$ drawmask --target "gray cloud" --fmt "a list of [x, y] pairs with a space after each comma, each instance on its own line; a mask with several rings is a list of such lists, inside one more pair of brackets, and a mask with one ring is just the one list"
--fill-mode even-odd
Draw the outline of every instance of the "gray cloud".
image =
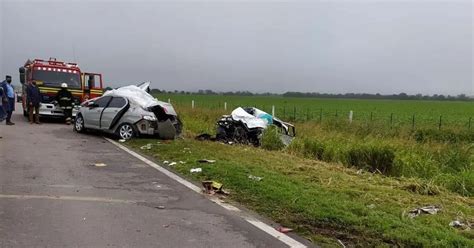
[[68, 61], [78, 61], [83, 70], [101, 72], [109, 85], [118, 86], [129, 82], [151, 80], [154, 87], [163, 89], [194, 90], [198, 89], [267, 91], [276, 92], [293, 91], [395, 93], [400, 92], [434, 94], [473, 94], [472, 31], [472, 1], [351, 1], [271, 2], [116, 2], [9, 1], [0, 0], [0, 59], [0, 73], [17, 75], [18, 68], [26, 59], [55, 57]]

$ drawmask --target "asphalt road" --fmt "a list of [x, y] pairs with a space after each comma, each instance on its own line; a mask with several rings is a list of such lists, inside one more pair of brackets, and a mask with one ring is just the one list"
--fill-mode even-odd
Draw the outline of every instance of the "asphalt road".
[[[58, 123], [47, 123], [40, 125], [30, 125], [17, 109], [13, 118], [16, 126], [6, 126], [4, 122], [0, 124], [0, 171], [0, 247], [286, 247], [288, 246], [199, 194], [192, 191], [113, 145], [98, 135], [86, 135], [74, 133], [71, 126]], [[106, 167], [95, 167], [94, 163], [106, 163]]]

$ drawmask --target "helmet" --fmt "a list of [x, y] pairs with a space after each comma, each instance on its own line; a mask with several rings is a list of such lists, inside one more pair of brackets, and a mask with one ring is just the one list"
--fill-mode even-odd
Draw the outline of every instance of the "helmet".
[[69, 86], [65, 83], [62, 83], [61, 86], [61, 88], [66, 88]]

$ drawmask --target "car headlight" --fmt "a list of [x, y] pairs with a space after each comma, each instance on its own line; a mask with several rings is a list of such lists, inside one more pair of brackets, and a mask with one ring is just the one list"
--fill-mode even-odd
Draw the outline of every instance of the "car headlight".
[[156, 121], [157, 120], [155, 116], [148, 115], [144, 115], [141, 117], [145, 120], [152, 121]]

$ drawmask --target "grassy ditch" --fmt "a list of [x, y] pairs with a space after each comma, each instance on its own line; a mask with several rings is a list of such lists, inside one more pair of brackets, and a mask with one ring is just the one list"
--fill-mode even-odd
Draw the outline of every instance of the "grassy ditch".
[[[195, 141], [188, 132], [188, 138], [169, 142], [161, 142], [151, 139], [136, 139], [125, 144], [158, 160], [183, 161], [185, 164], [178, 163], [170, 168], [195, 181], [214, 180], [221, 182], [231, 193], [228, 200], [238, 202], [262, 215], [271, 218], [282, 225], [294, 228], [296, 232], [317, 244], [325, 246], [337, 246], [337, 238], [347, 245], [362, 247], [374, 246], [431, 247], [474, 247], [474, 234], [472, 230], [460, 230], [449, 226], [450, 221], [457, 220], [474, 222], [474, 198], [460, 196], [423, 180], [402, 178], [393, 178], [335, 164], [328, 164], [288, 153], [238, 145], [233, 146], [212, 142]], [[426, 205], [437, 205], [443, 209], [436, 215], [422, 215], [412, 219], [406, 216], [409, 210]], [[196, 161], [204, 158], [217, 160], [216, 164], [200, 164]], [[203, 173], [190, 174], [189, 169], [201, 166]], [[249, 180], [249, 175], [264, 177], [261, 181]], [[153, 144], [150, 150], [140, 150], [140, 147], [149, 143]], [[380, 154], [382, 160], [389, 159], [390, 155]], [[316, 148], [310, 153], [317, 155], [320, 151]]]
[[[282, 151], [293, 155], [333, 163], [343, 164], [348, 167], [360, 169], [383, 174], [387, 176], [400, 177], [420, 178], [464, 196], [474, 196], [474, 146], [469, 141], [469, 135], [461, 132], [425, 130], [413, 131], [409, 129], [387, 129], [382, 127], [351, 124], [344, 122], [333, 122], [331, 127], [328, 123], [321, 125], [316, 122], [308, 121], [296, 123], [297, 131], [297, 137], [287, 149]], [[215, 133], [215, 121], [226, 111], [211, 109], [193, 109], [189, 107], [177, 106], [191, 138], [194, 134], [205, 133]], [[278, 149], [279, 145], [272, 141], [276, 138], [268, 135], [262, 144], [264, 148], [271, 150]]]

